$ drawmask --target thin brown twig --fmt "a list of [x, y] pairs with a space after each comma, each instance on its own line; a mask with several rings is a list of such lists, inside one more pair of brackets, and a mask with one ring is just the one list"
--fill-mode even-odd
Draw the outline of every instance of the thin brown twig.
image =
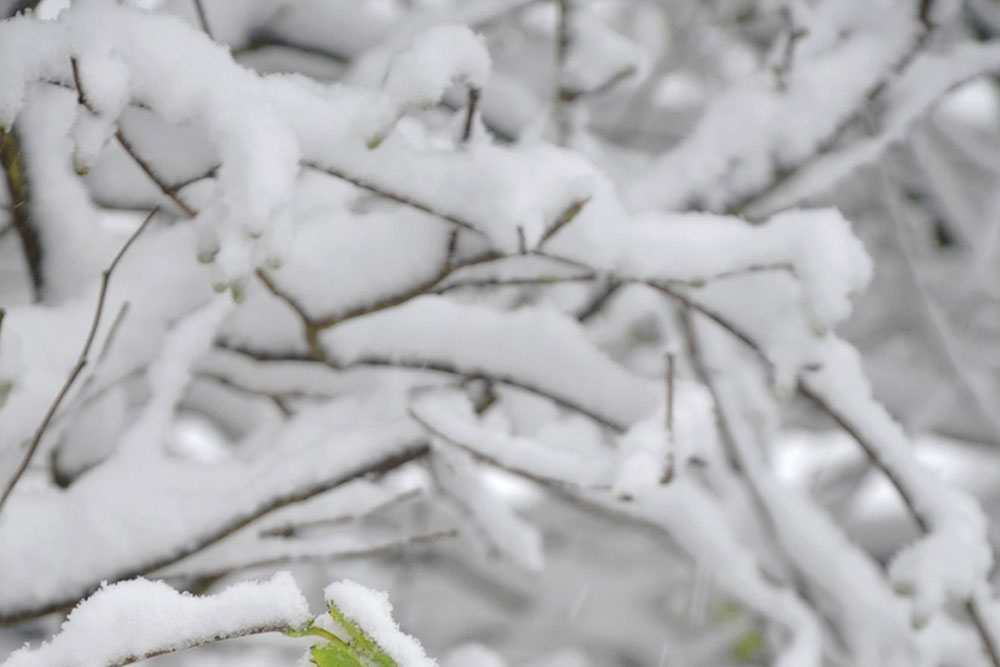
[[196, 12], [199, 24], [202, 29], [210, 39], [215, 40], [215, 38], [209, 24], [202, 0], [193, 0], [193, 2]]
[[307, 160], [302, 162], [302, 166], [317, 171], [327, 174], [392, 201], [429, 214], [447, 221], [458, 226], [481, 235], [484, 233], [470, 222], [459, 217], [436, 210], [432, 207], [400, 193], [395, 192], [358, 177], [351, 176], [338, 169]]
[[565, 147], [571, 142], [572, 136], [571, 104], [573, 99], [567, 90], [565, 85], [567, 65], [572, 45], [572, 28], [573, 0], [554, 0], [557, 11], [557, 18], [555, 48], [555, 74], [553, 101], [556, 140], [556, 144]]
[[109, 329], [98, 355], [98, 363], [105, 360], [113, 344], [118, 332], [126, 318], [131, 306], [129, 301], [124, 301], [121, 305]]
[[[114, 135], [118, 143], [154, 184], [189, 217], [197, 216], [197, 211], [180, 197], [176, 188], [172, 187], [155, 169], [150, 162], [140, 155], [128, 137], [122, 132], [121, 128], [117, 128]], [[78, 61], [75, 57], [71, 57], [71, 66], [73, 79], [78, 95], [78, 102], [94, 115], [99, 115], [98, 110], [88, 98], [83, 84]]]
[[548, 276], [504, 279], [500, 278], [477, 278], [452, 282], [429, 291], [434, 294], [442, 294], [462, 288], [480, 288], [522, 286], [537, 286], [556, 285], [575, 282], [590, 282], [596, 279], [597, 273], [572, 276]]
[[0, 128], [0, 166], [3, 170], [9, 196], [11, 221], [10, 227], [18, 234], [29, 275], [33, 300], [40, 300], [44, 288], [43, 249], [38, 231], [30, 217], [30, 192], [18, 139], [13, 131]]
[[454, 528], [435, 532], [415, 534], [402, 539], [369, 547], [321, 554], [317, 553], [288, 554], [271, 558], [266, 558], [235, 564], [227, 567], [205, 572], [184, 573], [176, 575], [167, 574], [165, 578], [196, 582], [198, 587], [209, 585], [222, 578], [239, 572], [261, 568], [281, 567], [298, 563], [322, 561], [326, 562], [361, 559], [397, 553], [408, 548], [457, 537], [459, 533]]
[[260, 537], [291, 538], [308, 531], [359, 521], [376, 515], [417, 498], [423, 495], [423, 490], [419, 488], [413, 488], [392, 497], [360, 513], [345, 514], [328, 518], [282, 524], [262, 529], [258, 533]]
[[164, 655], [194, 648], [226, 640], [274, 632], [283, 634], [295, 629], [290, 627], [279, 625], [267, 625], [242, 628], [232, 632], [218, 634], [180, 645], [172, 646], [143, 653], [130, 655], [119, 659], [113, 663], [109, 663], [106, 667], [121, 667]]
[[633, 65], [628, 65], [613, 74], [600, 84], [588, 89], [563, 88], [560, 95], [564, 102], [573, 102], [584, 97], [590, 97], [600, 95], [611, 90], [619, 84], [633, 76], [637, 73], [637, 69]]
[[194, 378], [203, 379], [213, 382], [234, 392], [260, 399], [264, 399], [272, 403], [284, 417], [290, 417], [294, 412], [290, 409], [285, 401], [285, 397], [277, 394], [253, 389], [239, 384], [227, 377], [202, 371], [196, 371], [193, 375]]
[[102, 273], [97, 303], [88, 334], [77, 360], [35, 432], [14, 474], [0, 496], [0, 512], [26, 470], [35, 454], [48, 427], [60, 406], [80, 374], [88, 363], [88, 355], [95, 339], [100, 324], [111, 276], [124, 255], [138, 237], [146, 228], [159, 209], [153, 209], [121, 247], [108, 267]]
[[675, 366], [676, 356], [673, 351], [668, 350], [665, 355], [666, 367], [666, 391], [665, 424], [667, 440], [666, 445], [666, 459], [664, 463], [664, 469], [660, 479], [661, 484], [669, 483], [674, 477], [676, 464], [674, 451], [675, 443], [674, 422], [675, 380]]
[[338, 372], [359, 368], [397, 368], [440, 373], [468, 380], [480, 380], [501, 384], [523, 390], [549, 400], [561, 407], [586, 417], [601, 425], [619, 433], [624, 432], [625, 424], [621, 423], [610, 416], [601, 414], [568, 398], [553, 393], [539, 386], [511, 376], [490, 373], [480, 369], [464, 369], [438, 360], [389, 358], [369, 356], [360, 358], [348, 363], [341, 364], [332, 359], [318, 360], [308, 354], [287, 353], [256, 350], [245, 347], [221, 344], [216, 347], [265, 363], [303, 362], [310, 363], [321, 363]]
[[577, 215], [590, 200], [589, 195], [588, 197], [572, 202], [548, 228], [546, 228], [535, 247], [536, 251], [541, 249], [543, 245], [560, 231], [577, 216]]
[[475, 116], [480, 98], [481, 92], [479, 88], [474, 86], [469, 86], [467, 95], [468, 99], [465, 118], [461, 140], [463, 144], [468, 142], [471, 138], [474, 126]]
[[[261, 518], [277, 510], [309, 499], [358, 479], [383, 475], [424, 456], [430, 451], [426, 441], [414, 441], [401, 444], [399, 448], [375, 460], [358, 464], [335, 477], [319, 480], [312, 485], [288, 490], [284, 493], [267, 499], [265, 503], [233, 518], [228, 522], [190, 540], [180, 547], [153, 560], [116, 573], [109, 573], [105, 578], [110, 581], [117, 581], [146, 575], [171, 565], [228, 537]], [[98, 588], [98, 581], [88, 588], [84, 588], [59, 600], [37, 603], [32, 607], [9, 610], [4, 614], [0, 612], [0, 628], [57, 611], [66, 610]]]
[[602, 311], [620, 289], [625, 283], [615, 280], [608, 280], [605, 284], [598, 289], [596, 293], [592, 294], [586, 303], [576, 311], [575, 318], [583, 324]]

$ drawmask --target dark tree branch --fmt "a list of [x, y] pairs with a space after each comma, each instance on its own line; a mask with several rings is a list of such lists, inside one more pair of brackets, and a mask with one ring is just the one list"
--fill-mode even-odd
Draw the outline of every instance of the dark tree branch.
[[248, 627], [229, 633], [215, 635], [179, 646], [173, 646], [140, 654], [131, 655], [109, 664], [105, 667], [122, 667], [152, 658], [198, 647], [230, 639], [275, 632], [276, 633], [287, 633], [295, 628], [277, 625], [271, 626], [258, 626]]
[[30, 217], [30, 200], [29, 187], [17, 137], [13, 130], [0, 128], [0, 166], [3, 170], [10, 202], [11, 225], [19, 237], [30, 278], [33, 300], [38, 302], [44, 289], [43, 250], [38, 231]]
[[[261, 505], [202, 535], [193, 538], [171, 553], [167, 553], [151, 561], [105, 577], [109, 581], [119, 581], [149, 574], [173, 564], [220, 541], [274, 511], [306, 500], [360, 478], [383, 475], [423, 456], [429, 452], [428, 443], [417, 441], [371, 462], [358, 465], [333, 478], [318, 481], [308, 486], [289, 490], [285, 493], [268, 499]], [[6, 616], [0, 615], [0, 628], [57, 611], [68, 609], [99, 587], [99, 582], [94, 582], [92, 588], [53, 602], [49, 602], [11, 612]]]
[[459, 217], [439, 211], [424, 203], [407, 196], [382, 187], [360, 178], [349, 175], [342, 171], [332, 167], [327, 167], [311, 161], [303, 161], [302, 166], [317, 171], [322, 172], [380, 196], [395, 202], [440, 218], [458, 226], [481, 235], [484, 234], [475, 225]]
[[111, 276], [126, 252], [151, 221], [158, 209], [154, 209], [129, 237], [116, 254], [108, 268], [102, 272], [101, 281], [96, 307], [86, 339], [77, 360], [35, 432], [24, 453], [19, 464], [0, 497], [0, 512], [28, 467], [39, 446], [48, 427], [60, 406], [80, 374], [88, 363], [88, 357], [100, 324]]
[[210, 27], [203, 4], [203, 0], [193, 0], [194, 8], [195, 8], [199, 24], [202, 29], [210, 39], [215, 40], [215, 38]]
[[421, 359], [400, 359], [369, 356], [345, 364], [341, 364], [332, 359], [318, 360], [307, 354], [286, 353], [254, 350], [249, 348], [219, 344], [220, 348], [266, 363], [294, 362], [321, 363], [338, 372], [366, 367], [379, 368], [397, 368], [440, 373], [468, 380], [481, 380], [493, 383], [497, 383], [523, 390], [549, 400], [559, 406], [584, 416], [607, 428], [619, 433], [624, 432], [626, 425], [579, 404], [570, 399], [555, 394], [533, 384], [517, 378], [476, 369], [462, 369], [444, 361]]
[[578, 321], [584, 323], [591, 319], [602, 311], [624, 284], [623, 282], [614, 280], [609, 280], [592, 295], [588, 301], [577, 312], [575, 316]]
[[474, 125], [475, 116], [480, 98], [481, 92], [479, 88], [471, 86], [468, 89], [468, 101], [466, 109], [466, 113], [461, 140], [462, 144], [468, 142], [471, 138]]

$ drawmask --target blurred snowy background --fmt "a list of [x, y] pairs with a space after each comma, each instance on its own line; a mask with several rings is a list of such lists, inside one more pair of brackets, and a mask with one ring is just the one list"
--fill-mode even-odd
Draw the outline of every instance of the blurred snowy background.
[[[446, 667], [659, 667], [711, 665], [1000, 665], [1000, 614], [992, 595], [1000, 484], [1000, 2], [985, 0], [87, 0], [5, 1], [0, 26], [0, 309], [0, 658], [56, 634], [68, 608], [103, 582], [144, 575], [199, 594], [289, 569], [317, 613], [328, 582], [346, 577], [388, 592], [397, 622]], [[308, 642], [267, 634], [153, 659], [155, 666], [294, 665]], [[898, 432], [877, 408], [843, 340], [858, 351], [873, 395], [903, 427]], [[100, 275], [130, 237], [105, 296]], [[68, 375], [83, 356], [87, 363], [56, 404]]]

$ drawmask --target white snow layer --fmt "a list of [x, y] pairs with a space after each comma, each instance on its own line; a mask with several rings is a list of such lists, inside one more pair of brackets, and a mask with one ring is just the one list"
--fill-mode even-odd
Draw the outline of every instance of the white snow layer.
[[436, 667], [437, 662], [427, 656], [418, 640], [402, 632], [392, 616], [392, 606], [385, 592], [372, 590], [352, 581], [344, 580], [329, 585], [324, 592], [327, 601], [334, 604], [343, 614], [356, 623], [401, 667]]
[[2, 663], [2, 667], [102, 667], [161, 653], [180, 650], [220, 639], [273, 630], [278, 631], [302, 626], [311, 619], [308, 605], [290, 574], [282, 572], [275, 575], [267, 582], [242, 582], [214, 595], [201, 597], [179, 592], [162, 582], [137, 579], [107, 585], [77, 605], [64, 622], [60, 633], [37, 649], [26, 647], [17, 651]]

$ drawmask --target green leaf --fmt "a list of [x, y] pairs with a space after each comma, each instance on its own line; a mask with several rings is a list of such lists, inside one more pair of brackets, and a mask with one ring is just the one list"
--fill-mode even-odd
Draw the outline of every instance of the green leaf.
[[325, 644], [318, 644], [312, 647], [310, 651], [312, 662], [321, 667], [364, 667], [356, 655], [351, 652], [348, 648], [340, 644], [330, 643]]
[[754, 660], [761, 648], [763, 643], [763, 638], [759, 630], [754, 629], [749, 631], [740, 637], [733, 645], [731, 649], [733, 658], [741, 662], [750, 662]]
[[379, 647], [377, 643], [372, 639], [353, 621], [345, 616], [333, 603], [328, 605], [330, 615], [333, 619], [349, 636], [348, 645], [360, 654], [366, 663], [379, 667], [397, 667], [395, 661]]

